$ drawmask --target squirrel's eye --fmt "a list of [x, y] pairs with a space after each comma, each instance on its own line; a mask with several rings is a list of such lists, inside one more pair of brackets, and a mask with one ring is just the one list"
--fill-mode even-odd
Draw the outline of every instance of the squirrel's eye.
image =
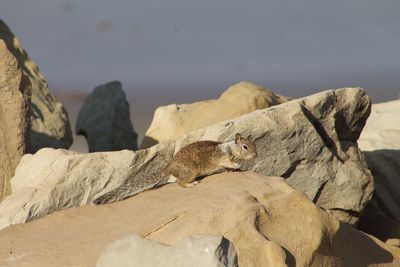
[[248, 149], [248, 147], [245, 143], [242, 147], [246, 150]]

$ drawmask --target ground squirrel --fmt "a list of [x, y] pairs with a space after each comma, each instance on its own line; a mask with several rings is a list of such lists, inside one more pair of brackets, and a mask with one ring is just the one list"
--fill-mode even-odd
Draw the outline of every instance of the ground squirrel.
[[240, 165], [232, 160], [237, 159], [249, 160], [257, 156], [255, 145], [248, 138], [242, 138], [240, 134], [236, 134], [235, 140], [230, 142], [198, 141], [185, 146], [179, 150], [164, 169], [156, 174], [147, 177], [139, 176], [133, 177], [113, 190], [93, 200], [93, 204], [101, 204], [113, 202], [124, 199], [128, 197], [141, 192], [145, 190], [160, 186], [170, 182], [174, 182], [178, 179], [178, 184], [184, 187], [191, 187], [198, 183], [195, 179], [208, 175], [214, 174], [226, 170], [236, 170], [240, 169]]
[[213, 141], [199, 141], [186, 145], [178, 151], [167, 166], [161, 173], [161, 177], [170, 177], [169, 182], [173, 182], [177, 180], [179, 185], [183, 187], [191, 187], [197, 184], [196, 178], [217, 173], [226, 170], [236, 170], [240, 169], [240, 165], [232, 160], [237, 159], [248, 160], [253, 158], [257, 155], [255, 146], [249, 139], [250, 136], [246, 138], [241, 137], [240, 133], [237, 133], [234, 141], [226, 142], [222, 143]]

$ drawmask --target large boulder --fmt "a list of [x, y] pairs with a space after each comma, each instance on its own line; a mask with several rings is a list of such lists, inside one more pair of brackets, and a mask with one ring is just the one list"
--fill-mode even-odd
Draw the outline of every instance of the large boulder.
[[158, 107], [155, 111], [153, 119], [149, 128], [146, 133], [141, 144], [141, 148], [147, 148], [169, 139], [176, 139], [191, 131], [203, 128], [218, 122], [235, 118], [244, 114], [252, 112], [258, 109], [262, 109], [285, 102], [289, 101], [290, 98], [273, 93], [273, 92], [253, 83], [243, 81], [230, 87], [217, 99], [201, 101], [190, 104], [174, 104]]
[[[139, 194], [124, 201], [102, 206], [87, 206], [65, 210], [53, 214], [27, 224], [14, 225], [0, 231], [0, 257], [2, 266], [94, 266], [100, 255], [110, 243], [136, 233], [142, 238], [171, 246], [177, 246], [194, 234], [223, 236], [232, 243], [237, 253], [240, 267], [289, 266], [400, 266], [400, 249], [390, 246], [339, 221], [329, 212], [319, 208], [314, 204], [301, 192], [290, 187], [282, 178], [261, 176], [251, 172], [243, 173], [225, 173], [207, 177], [194, 188], [186, 189], [175, 184], [171, 184]], [[165, 260], [176, 257], [185, 251], [179, 250], [170, 254]], [[137, 260], [132, 253], [132, 261]]]
[[18, 61], [8, 49], [5, 42], [0, 39], [0, 201], [7, 195], [11, 194], [10, 180], [14, 173], [16, 167], [27, 148], [29, 127], [29, 103], [31, 92], [31, 85], [28, 78], [18, 66]]
[[[258, 156], [251, 161], [241, 162], [243, 170], [251, 170], [264, 175], [280, 176], [285, 178], [289, 184], [302, 191], [319, 206], [328, 209], [343, 221], [352, 224], [356, 223], [366, 204], [372, 196], [373, 186], [372, 178], [357, 144], [357, 140], [369, 115], [371, 104], [369, 98], [361, 88], [344, 88], [324, 92], [251, 113], [195, 131], [189, 133], [178, 139], [175, 144], [175, 152], [185, 145], [200, 140], [210, 140], [227, 141], [233, 140], [235, 133], [241, 133], [245, 136], [252, 135], [257, 148]], [[140, 178], [128, 178], [116, 189], [106, 194], [100, 193], [96, 203], [105, 203], [115, 201], [138, 192], [135, 185]]]
[[14, 35], [7, 25], [0, 19], [0, 39], [4, 40], [8, 49], [18, 61], [19, 66], [22, 70], [24, 74], [28, 77], [32, 87], [32, 94], [30, 106], [30, 120], [29, 145], [26, 152], [34, 153], [41, 148], [47, 147], [60, 148], [69, 148], [73, 142], [72, 133], [67, 112], [61, 103], [57, 101], [54, 95], [49, 92], [48, 85], [44, 77], [40, 72], [38, 67], [29, 57], [27, 53], [22, 47], [19, 41]]
[[237, 267], [238, 265], [236, 253], [232, 243], [228, 240], [221, 236], [199, 235], [194, 235], [174, 246], [169, 246], [153, 241], [144, 239], [137, 235], [132, 235], [118, 240], [107, 246], [105, 251], [101, 254], [99, 259], [96, 264], [96, 267], [136, 267], [134, 266], [149, 267], [161, 266], [168, 267], [226, 267]]
[[357, 140], [369, 114], [370, 108], [370, 100], [363, 90], [358, 88], [331, 90], [269, 108], [257, 111], [189, 133], [177, 140], [171, 140], [145, 150], [80, 154], [64, 150], [44, 149], [33, 155], [27, 155], [23, 157], [12, 181], [13, 194], [0, 204], [0, 227], [32, 220], [61, 209], [93, 203], [107, 203], [117, 201], [165, 182], [159, 174], [179, 148], [189, 143], [200, 140], [232, 141], [236, 133], [241, 133], [245, 136], [252, 134], [257, 148], [258, 156], [253, 160], [242, 163], [242, 170], [252, 170], [260, 174], [284, 177], [289, 184], [302, 191], [319, 206], [329, 210], [343, 221], [352, 224], [356, 223], [366, 204], [372, 196], [373, 186], [371, 175], [357, 146]]
[[126, 149], [137, 150], [137, 135], [134, 131], [130, 118], [129, 105], [124, 92], [122, 89], [122, 84], [118, 81], [113, 81], [96, 87], [92, 93], [86, 97], [84, 104], [80, 110], [76, 124], [76, 134], [85, 136], [88, 142], [89, 152], [108, 151], [116, 151]]
[[365, 230], [385, 240], [396, 238], [400, 239], [400, 140], [400, 100], [377, 104], [373, 104], [371, 114], [361, 135], [359, 141], [359, 147], [363, 152], [366, 161], [374, 177], [375, 190], [373, 199], [363, 217], [360, 227]]
[[[0, 205], [0, 229], [12, 224], [30, 221], [62, 209], [81, 206], [91, 203], [102, 190], [109, 187], [113, 188], [118, 187], [122, 179], [130, 177], [141, 177], [134, 186], [138, 193], [153, 187], [159, 182], [148, 177], [152, 178], [163, 160], [172, 157], [173, 145], [168, 143], [158, 145], [158, 149], [152, 148], [135, 152], [128, 150], [112, 152], [99, 152], [82, 154], [68, 150], [47, 148], [39, 150], [35, 155], [28, 154], [24, 155], [16, 170], [15, 176], [11, 179], [12, 195], [5, 199]], [[149, 163], [150, 159], [155, 160]]]

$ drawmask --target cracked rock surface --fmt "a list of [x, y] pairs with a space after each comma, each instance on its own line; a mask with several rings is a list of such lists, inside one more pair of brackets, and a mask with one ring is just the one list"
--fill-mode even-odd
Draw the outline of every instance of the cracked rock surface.
[[136, 151], [124, 151], [81, 154], [63, 150], [45, 149], [34, 155], [27, 155], [23, 157], [12, 181], [13, 194], [0, 203], [0, 228], [13, 224], [30, 221], [63, 208], [80, 206], [90, 203], [108, 203], [120, 200], [148, 189], [163, 181], [157, 174], [164, 167], [179, 148], [194, 141], [203, 140], [232, 141], [236, 133], [240, 133], [244, 136], [251, 135], [257, 147], [258, 156], [251, 161], [241, 162], [243, 170], [251, 170], [262, 175], [281, 176], [293, 187], [302, 191], [317, 205], [328, 210], [344, 222], [351, 224], [356, 223], [366, 204], [372, 195], [373, 189], [372, 177], [357, 146], [357, 141], [370, 111], [370, 100], [362, 88], [345, 88], [334, 90], [330, 90], [269, 108], [260, 110], [189, 133], [177, 140], [161, 143], [148, 149]]

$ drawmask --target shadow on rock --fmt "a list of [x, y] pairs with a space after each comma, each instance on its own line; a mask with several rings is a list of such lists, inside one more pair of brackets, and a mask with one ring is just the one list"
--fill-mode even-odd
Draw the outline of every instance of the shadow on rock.
[[391, 253], [380, 246], [370, 237], [366, 234], [355, 230], [347, 224], [341, 223], [338, 231], [333, 238], [331, 244], [325, 243], [325, 245], [318, 250], [318, 255], [330, 257], [334, 256], [341, 260], [341, 266], [350, 266], [355, 267], [360, 266], [369, 266], [387, 263], [392, 263], [394, 259], [393, 255]]
[[367, 151], [363, 152], [368, 166], [372, 173], [374, 178], [375, 190], [373, 199], [369, 202], [363, 215], [359, 223], [358, 228], [379, 238], [384, 241], [395, 238], [400, 239], [400, 194], [400, 150], [380, 149], [381, 150]]

